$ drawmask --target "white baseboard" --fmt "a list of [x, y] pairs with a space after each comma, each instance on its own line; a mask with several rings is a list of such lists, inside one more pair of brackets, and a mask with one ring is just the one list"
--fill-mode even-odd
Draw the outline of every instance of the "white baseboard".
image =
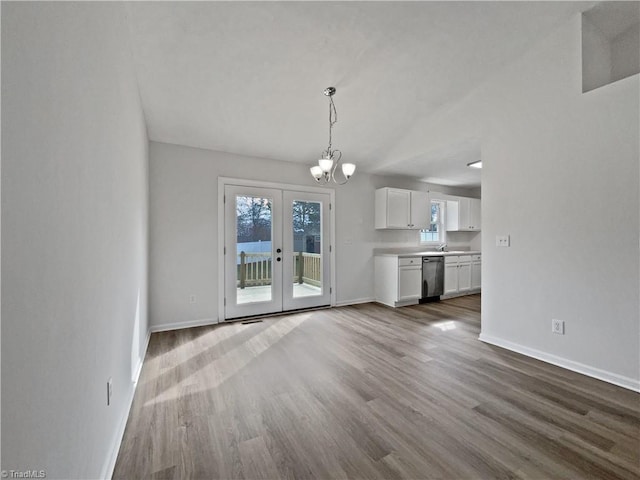
[[640, 381], [632, 378], [623, 376], [574, 361], [515, 343], [504, 339], [481, 333], [479, 339], [484, 342], [490, 344], [507, 349], [569, 370], [613, 384], [633, 391], [640, 392]]
[[132, 380], [134, 385], [134, 391], [140, 376], [146, 354], [149, 344], [151, 336], [151, 331], [152, 330], [148, 329], [145, 342], [143, 351]]
[[481, 293], [481, 289], [477, 288], [468, 291], [449, 294], [439, 296], [441, 300], [444, 300], [454, 298], [476, 294]]
[[150, 327], [150, 332], [152, 333], [173, 330], [210, 325], [219, 323], [218, 319], [208, 318], [210, 319], [200, 319], [182, 322], [177, 322], [168, 324], [154, 325]]
[[358, 299], [348, 300], [340, 302], [336, 302], [335, 307], [347, 306], [352, 305], [358, 304], [369, 303], [373, 302], [376, 300], [372, 297], [368, 297], [366, 298], [362, 298]]
[[127, 400], [125, 412], [120, 421], [115, 435], [114, 440], [109, 457], [103, 468], [100, 478], [105, 479], [110, 479], [112, 478], [119, 451], [124, 435], [126, 426], [129, 416], [139, 378], [148, 348], [151, 335], [151, 330], [148, 330], [143, 351], [135, 370], [135, 374], [132, 380], [132, 386], [130, 394]]

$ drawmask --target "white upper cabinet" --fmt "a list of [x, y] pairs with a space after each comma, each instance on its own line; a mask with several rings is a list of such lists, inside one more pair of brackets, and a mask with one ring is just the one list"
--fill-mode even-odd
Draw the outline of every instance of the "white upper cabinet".
[[469, 207], [469, 223], [473, 230], [481, 230], [481, 200], [479, 199], [470, 198]]
[[415, 191], [385, 187], [375, 191], [375, 228], [380, 229], [424, 229], [428, 228], [430, 220], [430, 204], [428, 192]]
[[458, 197], [447, 201], [446, 206], [446, 231], [480, 231], [481, 211], [481, 201], [478, 199], [462, 197]]
[[418, 191], [411, 191], [411, 203], [410, 207], [411, 217], [411, 228], [416, 229], [428, 229], [430, 224], [431, 216], [430, 198], [428, 192]]
[[410, 215], [411, 201], [410, 191], [397, 189], [386, 188], [376, 191], [376, 228], [399, 228], [404, 229], [409, 227], [411, 219]]

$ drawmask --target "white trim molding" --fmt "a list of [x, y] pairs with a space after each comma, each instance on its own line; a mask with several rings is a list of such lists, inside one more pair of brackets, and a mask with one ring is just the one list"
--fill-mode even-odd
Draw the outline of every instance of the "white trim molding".
[[370, 303], [375, 302], [375, 298], [371, 297], [366, 297], [368, 298], [364, 298], [349, 300], [338, 302], [333, 306], [340, 307], [354, 305], [359, 304]]
[[561, 357], [493, 336], [481, 333], [479, 337], [480, 341], [500, 347], [530, 357], [600, 380], [634, 391], [640, 392], [640, 380], [630, 378]]
[[150, 328], [147, 332], [145, 344], [142, 354], [139, 359], [132, 382], [131, 391], [127, 399], [127, 406], [124, 414], [120, 420], [112, 445], [110, 453], [103, 467], [100, 478], [107, 479], [111, 479], [113, 475], [118, 455], [124, 435], [127, 422], [129, 417], [135, 394], [137, 385], [146, 356], [151, 336]]
[[173, 330], [177, 330], [187, 328], [197, 327], [216, 324], [220, 323], [218, 319], [209, 318], [205, 319], [199, 319], [187, 321], [170, 323], [169, 324], [153, 325], [150, 328], [150, 332], [153, 333]]

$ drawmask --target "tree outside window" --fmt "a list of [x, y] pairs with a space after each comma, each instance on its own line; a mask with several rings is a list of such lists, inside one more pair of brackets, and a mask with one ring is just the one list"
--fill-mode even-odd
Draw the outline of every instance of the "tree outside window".
[[420, 244], [439, 243], [444, 243], [444, 201], [436, 200], [431, 200], [431, 216], [429, 228], [421, 230], [420, 235]]

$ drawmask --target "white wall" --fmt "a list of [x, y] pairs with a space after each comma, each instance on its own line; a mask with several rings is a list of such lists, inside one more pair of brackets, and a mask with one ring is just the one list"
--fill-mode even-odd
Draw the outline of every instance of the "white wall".
[[[491, 108], [484, 111], [487, 130], [483, 145], [482, 225], [483, 257], [482, 338], [632, 388], [640, 388], [639, 182], [639, 75], [581, 94], [581, 47], [580, 20], [578, 16], [563, 25], [518, 61], [502, 72], [479, 94]], [[566, 320], [566, 336], [551, 334], [551, 318]], [[511, 234], [511, 248], [496, 248], [494, 238], [500, 234]]]
[[[108, 476], [133, 391], [133, 381], [145, 347], [147, 327], [147, 139], [129, 47], [128, 32], [122, 3], [6, 3], [2, 4], [2, 432], [2, 470], [45, 470], [48, 478], [96, 478]], [[112, 376], [114, 388], [112, 406], [106, 406], [106, 381]]]
[[[216, 321], [218, 316], [218, 215], [218, 176], [301, 185], [316, 186], [307, 165], [233, 155], [224, 153], [167, 144], [150, 142], [150, 322], [153, 327], [158, 328], [201, 321]], [[374, 189], [384, 186], [425, 190], [430, 188], [453, 194], [466, 194], [465, 190], [430, 185], [403, 178], [374, 176], [358, 171], [348, 184], [336, 188], [336, 235], [337, 303], [349, 303], [373, 299], [373, 249], [388, 246], [401, 247], [418, 246], [418, 232], [374, 230]], [[196, 294], [197, 302], [190, 305], [188, 297]], [[459, 237], [459, 244], [464, 244], [465, 237]], [[473, 238], [470, 233], [466, 245]]]

